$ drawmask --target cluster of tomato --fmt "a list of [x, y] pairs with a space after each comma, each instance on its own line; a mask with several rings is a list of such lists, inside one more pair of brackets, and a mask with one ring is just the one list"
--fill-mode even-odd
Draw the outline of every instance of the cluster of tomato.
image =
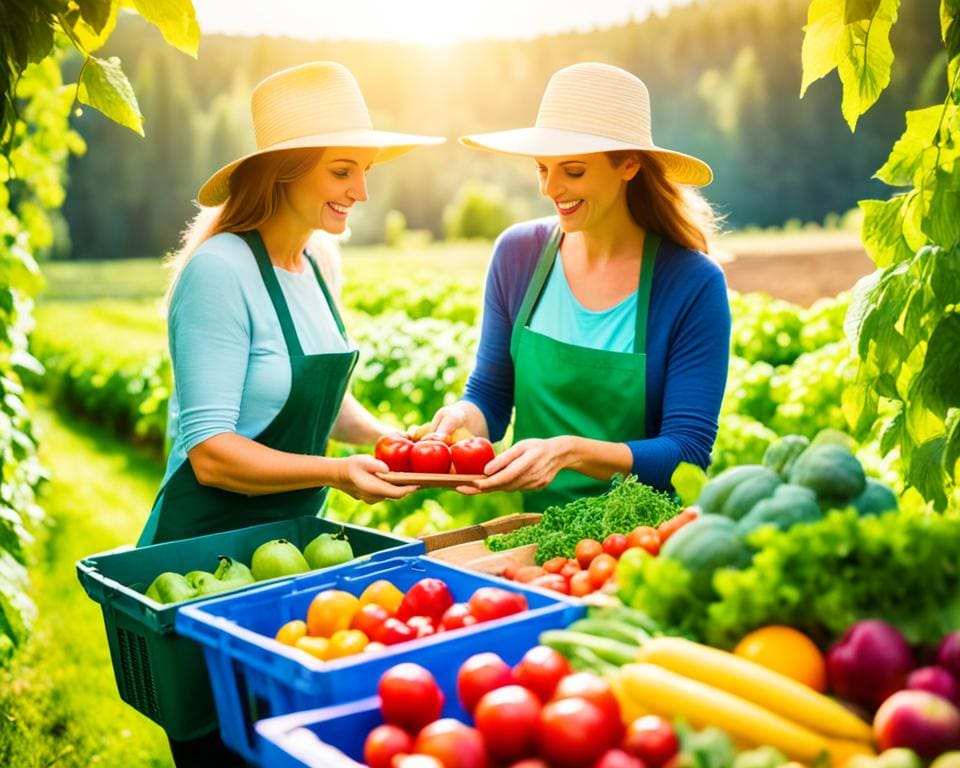
[[392, 472], [405, 472], [447, 474], [453, 471], [458, 474], [484, 474], [483, 469], [496, 456], [492, 444], [485, 438], [471, 435], [467, 430], [459, 429], [451, 435], [444, 436], [433, 432], [426, 433], [422, 437], [394, 434], [381, 436], [375, 445], [375, 457], [385, 463]]
[[627, 534], [611, 533], [602, 542], [592, 539], [583, 539], [576, 544], [573, 558], [557, 557], [546, 561], [542, 566], [525, 565], [511, 558], [501, 574], [504, 578], [545, 588], [564, 594], [581, 597], [603, 588], [613, 579], [618, 561], [624, 552], [637, 547], [655, 556], [664, 542], [684, 525], [696, 518], [699, 513], [695, 508], [689, 508], [657, 527], [639, 526]]
[[489, 768], [493, 766], [529, 768], [660, 768], [678, 752], [678, 739], [670, 723], [657, 716], [641, 717], [624, 727], [619, 705], [608, 681], [590, 672], [572, 672], [566, 659], [550, 647], [535, 646], [512, 669], [496, 653], [484, 652], [465, 660], [457, 675], [457, 695], [464, 710], [473, 717], [473, 727], [453, 718], [440, 718], [446, 697], [428, 670], [409, 662], [389, 669], [381, 678], [378, 689], [384, 723], [369, 733], [364, 745], [364, 762], [371, 768]]
[[523, 594], [496, 587], [481, 587], [475, 590], [467, 602], [456, 602], [447, 584], [441, 579], [429, 577], [418, 581], [404, 593], [389, 581], [381, 579], [373, 582], [358, 596], [342, 590], [324, 590], [315, 595], [307, 610], [306, 620], [292, 620], [280, 627], [275, 636], [277, 641], [300, 649], [321, 660], [330, 660], [376, 650], [407, 641], [504, 617], [527, 609], [527, 600]]

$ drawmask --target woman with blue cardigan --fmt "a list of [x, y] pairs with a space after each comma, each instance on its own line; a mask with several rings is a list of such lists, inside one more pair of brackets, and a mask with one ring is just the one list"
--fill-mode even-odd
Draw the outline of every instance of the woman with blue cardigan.
[[729, 356], [730, 314], [724, 274], [705, 254], [715, 221], [710, 208], [692, 188], [710, 183], [712, 170], [699, 159], [655, 146], [651, 137], [649, 95], [642, 81], [619, 67], [585, 62], [558, 71], [548, 83], [534, 127], [461, 137], [469, 147], [534, 158], [542, 194], [554, 201], [557, 217], [518, 224], [503, 232], [496, 244], [486, 283], [481, 341], [463, 399], [437, 412], [432, 429], [446, 435], [461, 427], [499, 441], [514, 415], [513, 445], [486, 465], [487, 478], [460, 492], [523, 491], [528, 512], [604, 491], [614, 473], [635, 473], [642, 482], [667, 491], [673, 471], [681, 460], [707, 467], [716, 433]]

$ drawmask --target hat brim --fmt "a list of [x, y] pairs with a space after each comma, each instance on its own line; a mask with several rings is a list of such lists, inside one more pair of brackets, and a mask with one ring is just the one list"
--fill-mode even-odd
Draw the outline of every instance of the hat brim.
[[222, 204], [229, 196], [229, 179], [236, 168], [246, 160], [261, 155], [284, 150], [306, 148], [347, 147], [371, 147], [380, 149], [373, 163], [378, 164], [398, 158], [418, 147], [439, 145], [446, 141], [445, 137], [426, 136], [368, 129], [355, 130], [299, 137], [285, 142], [280, 142], [248, 154], [220, 168], [200, 188], [197, 199], [202, 206], [214, 206]]
[[695, 157], [652, 145], [639, 145], [592, 134], [549, 128], [531, 127], [463, 136], [458, 141], [465, 146], [486, 151], [511, 155], [553, 157], [631, 150], [657, 155], [664, 164], [668, 178], [674, 182], [694, 186], [706, 186], [713, 180], [713, 172], [709, 165]]

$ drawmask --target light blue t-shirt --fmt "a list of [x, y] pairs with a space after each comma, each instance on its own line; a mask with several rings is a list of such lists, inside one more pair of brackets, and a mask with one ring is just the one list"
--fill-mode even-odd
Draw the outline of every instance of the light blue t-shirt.
[[[164, 482], [181, 466], [194, 446], [218, 434], [232, 432], [254, 439], [274, 420], [289, 396], [291, 381], [289, 357], [278, 318], [252, 252], [241, 236], [222, 232], [201, 244], [180, 275], [171, 298], [168, 317], [168, 337], [175, 386], [169, 400], [168, 435], [171, 445]], [[305, 355], [341, 352], [350, 348], [341, 336], [332, 313], [312, 268], [306, 263], [302, 274], [274, 267]]]
[[633, 353], [636, 324], [637, 294], [636, 290], [619, 303], [605, 310], [593, 311], [584, 307], [574, 295], [565, 276], [562, 260], [558, 253], [529, 323], [531, 330], [559, 341], [577, 346], [615, 352]]

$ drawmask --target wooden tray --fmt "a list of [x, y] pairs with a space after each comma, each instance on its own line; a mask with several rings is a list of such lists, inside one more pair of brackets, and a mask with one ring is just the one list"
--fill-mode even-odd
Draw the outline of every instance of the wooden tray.
[[417, 485], [421, 487], [438, 487], [451, 488], [462, 485], [471, 485], [478, 480], [485, 479], [486, 475], [478, 474], [458, 474], [450, 473], [444, 474], [401, 472], [376, 473], [378, 477], [392, 484], [399, 485]]

